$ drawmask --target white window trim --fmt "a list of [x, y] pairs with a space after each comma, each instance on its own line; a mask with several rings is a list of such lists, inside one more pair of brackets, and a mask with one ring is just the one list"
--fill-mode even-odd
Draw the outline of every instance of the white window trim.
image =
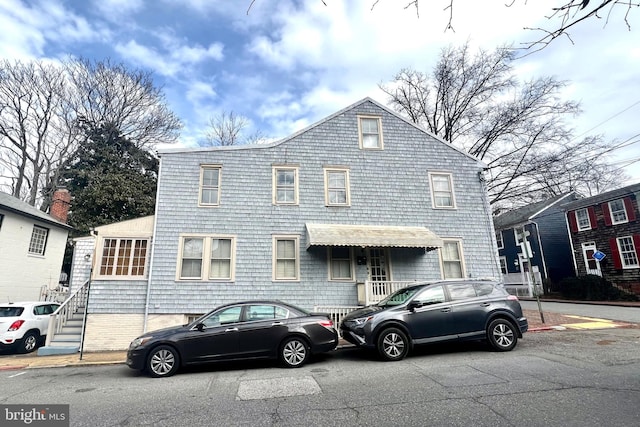
[[[300, 282], [300, 262], [301, 264], [300, 255], [300, 235], [272, 235], [272, 281], [277, 282]], [[295, 277], [289, 278], [277, 278], [276, 271], [277, 273], [277, 242], [280, 240], [295, 240]]]
[[[498, 249], [504, 249], [504, 240], [502, 232], [502, 230], [498, 230], [495, 234], [496, 234], [496, 241]], [[499, 235], [499, 239], [498, 237]]]
[[[455, 195], [453, 178], [453, 174], [449, 172], [442, 172], [434, 171], [428, 173], [430, 190], [433, 209], [443, 209], [448, 210], [457, 209], [456, 197]], [[433, 181], [433, 176], [446, 176], [448, 177], [451, 193], [452, 202], [452, 206], [436, 206], [436, 200]]]
[[[175, 280], [181, 282], [192, 282], [196, 281], [207, 282], [235, 282], [236, 254], [236, 247], [237, 235], [213, 234], [187, 233], [189, 234], [179, 234], [179, 242], [176, 266], [176, 275]], [[211, 249], [211, 244], [213, 239], [227, 239], [231, 240], [231, 255], [230, 278], [209, 278], [210, 273]], [[181, 276], [184, 245], [184, 240], [188, 238], [195, 238], [204, 239], [203, 246], [202, 263], [201, 274], [199, 278], [197, 277], [182, 278]]]
[[[635, 242], [632, 235], [627, 236], [616, 237], [616, 242], [620, 259], [621, 264], [623, 269], [636, 269], [640, 267], [640, 260], [638, 252], [638, 248], [635, 247]], [[624, 253], [629, 253], [629, 251], [623, 253], [621, 245], [621, 239], [629, 239], [634, 250], [636, 260], [636, 264], [628, 265], [625, 264]]]
[[332, 257], [333, 247], [327, 247], [328, 271], [328, 280], [332, 282], [346, 282], [353, 283], [356, 281], [355, 276], [355, 261], [353, 248], [351, 247], [348, 248], [349, 252], [349, 261], [350, 265], [351, 277], [349, 278], [333, 278], [332, 263], [333, 258]]
[[[584, 231], [592, 229], [591, 222], [590, 214], [589, 213], [588, 208], [580, 208], [582, 209], [577, 209], [575, 212], [576, 226], [579, 232], [580, 231]], [[582, 212], [583, 210], [586, 214], [586, 216], [588, 224], [586, 227], [581, 227], [580, 222], [578, 215], [578, 212]]]
[[[457, 243], [459, 258], [460, 256], [460, 264], [462, 275], [462, 279], [467, 278], [466, 268], [464, 260], [464, 252], [461, 238], [443, 238], [443, 242], [455, 242]], [[441, 275], [442, 280], [460, 280], [458, 278], [445, 279], [445, 275], [444, 262], [442, 250], [438, 250], [439, 254], [440, 269]]]
[[[508, 271], [508, 267], [506, 259], [506, 256], [500, 256], [499, 259], [499, 265], [501, 273], [501, 274], [505, 275], [509, 273]], [[503, 263], [504, 265], [504, 270], [506, 271], [502, 272]]]
[[[145, 280], [148, 276], [148, 267], [150, 258], [151, 246], [151, 239], [148, 237], [140, 237], [128, 236], [122, 237], [106, 236], [101, 238], [100, 249], [96, 254], [96, 270], [97, 268], [96, 277], [102, 280]], [[133, 240], [132, 252], [130, 255], [130, 262], [135, 254], [135, 241], [147, 241], [144, 266], [144, 275], [133, 275], [129, 274], [125, 275], [107, 274], [101, 274], [102, 265], [104, 253], [104, 245], [106, 240], [117, 240], [115, 259], [115, 263], [112, 269], [115, 270], [117, 264], [118, 252], [121, 240]], [[129, 271], [131, 271], [132, 264], [129, 264]]]
[[[200, 165], [200, 170], [198, 192], [198, 206], [203, 207], [218, 207], [220, 204], [221, 193], [222, 179], [222, 165]], [[207, 169], [218, 169], [217, 203], [203, 203], [202, 201], [203, 179], [204, 171]]]
[[[30, 256], [43, 257], [45, 256], [47, 245], [49, 238], [50, 230], [51, 229], [34, 224], [32, 230], [31, 236], [30, 237], [28, 249], [28, 253]], [[44, 238], [40, 249], [38, 252], [31, 251], [32, 242], [33, 242], [35, 230], [44, 230]]]
[[[625, 203], [624, 199], [616, 199], [618, 200], [609, 201], [608, 203], [610, 219], [611, 219], [611, 224], [614, 225], [627, 223], [629, 222], [628, 218], [627, 207]], [[622, 212], [624, 212], [625, 218], [624, 220], [616, 221], [614, 218], [614, 212], [612, 208], [612, 203], [617, 202], [619, 202], [618, 201], [622, 203]]]
[[[299, 205], [299, 167], [295, 166], [272, 166], [272, 201], [274, 205], [288, 205], [290, 206]], [[277, 192], [278, 188], [277, 179], [278, 172], [283, 170], [290, 171], [294, 172], [294, 202], [281, 202], [277, 200]]]
[[[363, 150], [384, 150], [384, 145], [382, 129], [382, 121], [380, 116], [360, 115], [357, 116], [358, 126], [359, 148]], [[371, 119], [377, 121], [378, 135], [378, 143], [379, 143], [377, 147], [365, 147], [364, 142], [362, 124], [362, 119]]]
[[[333, 167], [324, 167], [324, 180], [325, 202], [325, 206], [330, 206], [347, 207], [351, 205], [350, 190], [350, 172], [349, 168]], [[346, 199], [345, 203], [330, 203], [329, 196], [329, 174], [332, 172], [343, 172], [345, 175], [345, 181]]]

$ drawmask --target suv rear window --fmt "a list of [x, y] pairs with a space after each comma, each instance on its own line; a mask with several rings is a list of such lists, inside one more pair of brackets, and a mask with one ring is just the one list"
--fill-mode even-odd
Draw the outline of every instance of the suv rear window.
[[494, 288], [494, 284], [490, 283], [475, 283], [474, 285], [478, 296], [482, 296], [491, 294], [492, 293]]
[[452, 283], [446, 285], [449, 291], [452, 300], [459, 300], [476, 297], [476, 292], [474, 287], [472, 283]]
[[24, 309], [23, 307], [0, 307], [0, 317], [17, 317], [21, 315]]

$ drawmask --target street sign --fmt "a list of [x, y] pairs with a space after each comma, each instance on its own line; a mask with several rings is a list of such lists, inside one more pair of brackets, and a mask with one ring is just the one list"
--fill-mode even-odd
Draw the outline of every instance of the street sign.
[[599, 251], [595, 251], [592, 256], [592, 258], [599, 262], [603, 260], [606, 256], [607, 255]]

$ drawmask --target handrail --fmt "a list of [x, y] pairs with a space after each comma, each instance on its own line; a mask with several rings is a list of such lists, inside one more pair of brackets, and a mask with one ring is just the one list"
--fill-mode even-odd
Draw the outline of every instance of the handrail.
[[70, 297], [65, 300], [55, 312], [50, 315], [46, 339], [45, 346], [49, 346], [55, 334], [60, 332], [70, 318], [82, 307], [86, 309], [88, 298], [88, 293], [90, 280], [87, 280], [82, 286], [72, 293]]

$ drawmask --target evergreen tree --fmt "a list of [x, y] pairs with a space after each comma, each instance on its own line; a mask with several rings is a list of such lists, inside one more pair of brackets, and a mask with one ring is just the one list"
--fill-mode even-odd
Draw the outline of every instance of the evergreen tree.
[[133, 142], [123, 136], [116, 126], [111, 123], [97, 126], [85, 124], [86, 139], [71, 158], [62, 166], [61, 181], [71, 193], [73, 198], [68, 223], [75, 228], [75, 235], [87, 235], [91, 228], [111, 223], [154, 214], [158, 171], [158, 160], [153, 153], [137, 147]]

